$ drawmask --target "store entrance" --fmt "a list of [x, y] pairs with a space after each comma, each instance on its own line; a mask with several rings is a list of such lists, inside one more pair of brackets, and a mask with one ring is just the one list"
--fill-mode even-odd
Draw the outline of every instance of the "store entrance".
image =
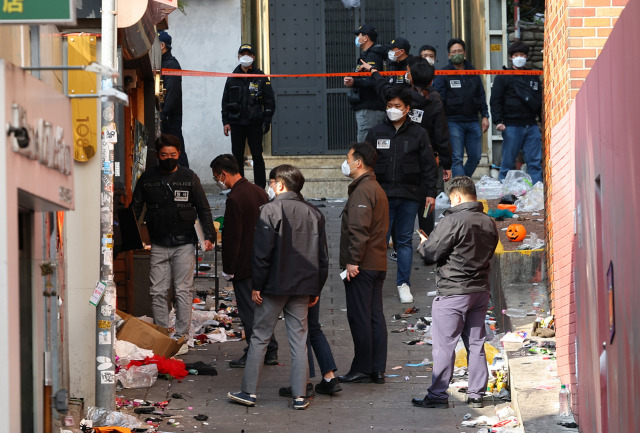
[[34, 367], [33, 297], [32, 270], [33, 258], [33, 235], [32, 231], [34, 214], [31, 210], [19, 209], [18, 221], [19, 225], [19, 249], [18, 253], [19, 259], [19, 325], [20, 343], [19, 347], [20, 361], [20, 377], [21, 391], [20, 395], [21, 407], [21, 431], [26, 432], [35, 431], [34, 408], [36, 391], [34, 382], [35, 374]]

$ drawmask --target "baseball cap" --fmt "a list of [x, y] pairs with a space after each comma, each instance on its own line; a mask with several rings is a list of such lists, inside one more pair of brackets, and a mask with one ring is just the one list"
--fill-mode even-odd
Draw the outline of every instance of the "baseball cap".
[[378, 34], [378, 32], [374, 26], [369, 24], [364, 24], [360, 26], [354, 32], [355, 36], [361, 33], [365, 35], [370, 36], [374, 38], [377, 38]]
[[162, 42], [166, 44], [167, 46], [171, 46], [172, 40], [172, 38], [167, 32], [163, 31], [162, 31], [158, 33], [158, 34], [160, 42]]
[[524, 43], [520, 41], [515, 41], [509, 46], [508, 51], [508, 55], [512, 55], [517, 52], [520, 52], [525, 54], [528, 55], [529, 50], [529, 46]]
[[410, 45], [409, 41], [405, 39], [400, 37], [393, 40], [392, 40], [391, 44], [391, 48], [395, 48], [402, 49], [408, 54], [410, 50]]
[[250, 44], [242, 44], [239, 49], [237, 54], [241, 54], [243, 52], [248, 52], [251, 54], [255, 55], [255, 52]]

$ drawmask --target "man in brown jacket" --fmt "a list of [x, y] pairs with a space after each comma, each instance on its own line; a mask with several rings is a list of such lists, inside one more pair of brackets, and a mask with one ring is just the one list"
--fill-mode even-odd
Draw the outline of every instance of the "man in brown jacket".
[[373, 170], [377, 158], [376, 149], [367, 143], [354, 143], [351, 148], [342, 167], [343, 174], [355, 180], [348, 187], [349, 198], [342, 213], [339, 266], [346, 271], [345, 284], [347, 308], [347, 315], [354, 344], [354, 357], [349, 372], [338, 378], [340, 382], [365, 383], [374, 382], [380, 384], [384, 383], [387, 352], [387, 333], [382, 301], [382, 287], [386, 276], [387, 264], [386, 254], [387, 248], [386, 236], [389, 225], [389, 207], [386, 194], [376, 180]]
[[[239, 166], [235, 157], [230, 154], [223, 154], [215, 158], [210, 165], [215, 180], [222, 190], [231, 189], [227, 197], [224, 218], [224, 228], [222, 232], [222, 246], [223, 278], [232, 281], [237, 302], [238, 312], [245, 331], [247, 346], [242, 357], [229, 362], [231, 368], [245, 368], [247, 353], [253, 331], [254, 313], [255, 305], [251, 300], [252, 286], [252, 269], [251, 262], [255, 228], [261, 206], [268, 202], [268, 197], [265, 190], [251, 183], [239, 173]], [[278, 344], [275, 337], [271, 337], [264, 363], [270, 365], [278, 365], [277, 356]]]

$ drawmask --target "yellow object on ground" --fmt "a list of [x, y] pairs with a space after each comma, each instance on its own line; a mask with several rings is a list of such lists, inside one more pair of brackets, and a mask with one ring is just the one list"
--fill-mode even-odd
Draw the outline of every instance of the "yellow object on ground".
[[[467, 367], [467, 352], [465, 348], [461, 348], [456, 354], [454, 365], [456, 367]], [[496, 348], [486, 342], [484, 346], [487, 362], [492, 365], [494, 357], [499, 351]]]

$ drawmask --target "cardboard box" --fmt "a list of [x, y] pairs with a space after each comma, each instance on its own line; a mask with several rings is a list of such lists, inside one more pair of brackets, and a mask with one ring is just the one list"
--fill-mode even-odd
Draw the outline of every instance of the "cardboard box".
[[130, 342], [141, 348], [151, 350], [157, 355], [169, 358], [176, 354], [187, 340], [183, 337], [177, 341], [169, 337], [169, 330], [165, 328], [141, 320], [121, 311], [116, 311], [116, 314], [124, 320], [124, 324], [118, 329], [116, 335], [117, 339]]

